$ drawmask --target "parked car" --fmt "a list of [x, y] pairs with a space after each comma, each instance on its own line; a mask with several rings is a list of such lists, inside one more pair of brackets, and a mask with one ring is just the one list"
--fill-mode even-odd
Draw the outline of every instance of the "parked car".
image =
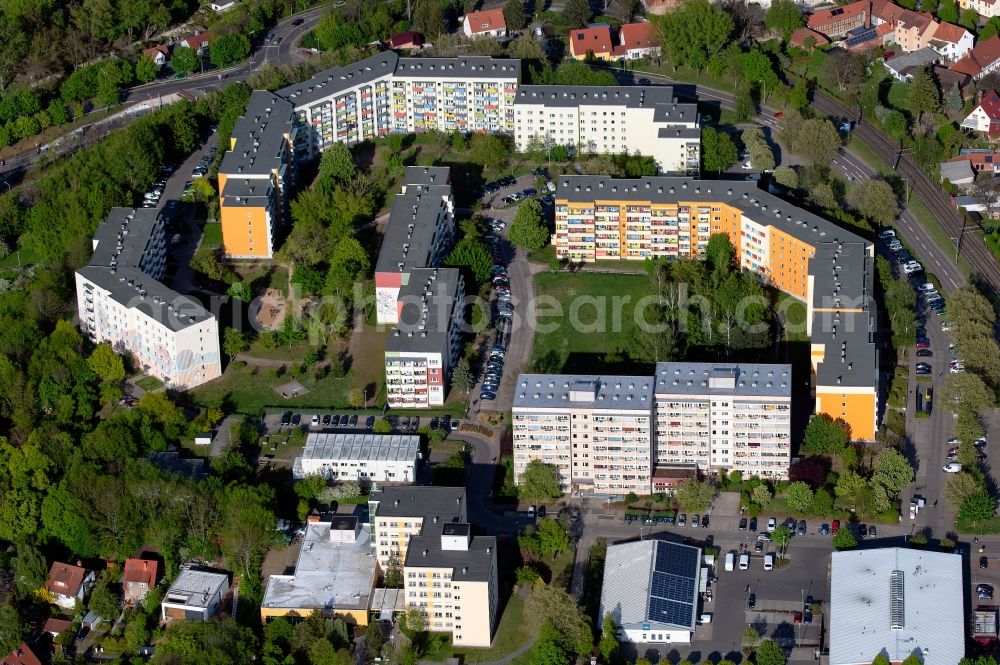
[[981, 600], [993, 600], [993, 586], [990, 584], [978, 584], [976, 588], [978, 598]]
[[877, 530], [875, 525], [873, 525], [869, 527], [868, 531], [868, 535], [869, 539], [873, 539], [877, 537]]
[[797, 527], [797, 535], [805, 535], [807, 531], [807, 524], [805, 520], [799, 520]]
[[325, 414], [322, 418], [322, 424], [325, 426], [330, 425], [331, 421], [331, 417], [330, 414]]
[[988, 557], [982, 555], [979, 559], [979, 567], [980, 569], [984, 569], [988, 568]]
[[820, 526], [819, 530], [819, 534], [822, 535], [829, 535], [830, 529], [830, 525], [825, 523]]
[[933, 357], [933, 352], [929, 349], [925, 348], [917, 349], [916, 357]]
[[957, 473], [961, 472], [962, 468], [961, 464], [954, 462], [952, 462], [945, 465], [942, 470], [947, 473]]
[[706, 515], [702, 517], [702, 519], [701, 524], [702, 528], [708, 528], [710, 523], [709, 517], [710, 516]]
[[319, 426], [320, 422], [320, 417], [317, 415], [313, 415], [311, 418], [311, 427], [315, 427]]
[[756, 532], [758, 527], [757, 517], [751, 517], [749, 521], [748, 528], [749, 532]]
[[890, 229], [886, 229], [878, 233], [878, 237], [883, 240], [896, 237], [894, 230]]
[[767, 526], [767, 531], [772, 532], [776, 529], [777, 525], [776, 518], [772, 517], [768, 519]]
[[357, 425], [358, 420], [358, 416], [356, 415], [351, 415], [349, 421], [349, 426], [353, 427]]
[[686, 514], [682, 513], [678, 516], [677, 522], [677, 526], [682, 527], [686, 526]]
[[864, 524], [860, 524], [858, 527], [858, 534], [861, 539], [866, 538], [868, 534], [868, 527]]
[[741, 518], [739, 521], [739, 525], [738, 527], [740, 531], [745, 531], [747, 528], [748, 522], [747, 518]]
[[292, 412], [287, 410], [282, 416], [280, 422], [280, 426], [288, 426], [291, 424]]
[[346, 415], [341, 415], [339, 419], [338, 424], [340, 427], [344, 427], [348, 425], [349, 421], [349, 416], [345, 414]]
[[916, 364], [915, 370], [917, 375], [930, 375], [932, 372], [932, 366], [925, 362], [921, 362]]
[[756, 597], [754, 593], [749, 593], [747, 601], [747, 605], [748, 609], [754, 609], [756, 605]]
[[365, 425], [367, 429], [372, 429], [374, 425], [375, 421], [375, 416], [369, 416], [366, 420], [366, 421]]
[[840, 523], [839, 519], [835, 519], [832, 523], [831, 529], [831, 533], [834, 537], [839, 533]]
[[496, 394], [492, 392], [484, 392], [486, 391], [480, 393], [480, 400], [487, 401], [492, 401], [496, 399]]
[[698, 514], [694, 514], [691, 520], [691, 525], [694, 529], [700, 526], [700, 518]]

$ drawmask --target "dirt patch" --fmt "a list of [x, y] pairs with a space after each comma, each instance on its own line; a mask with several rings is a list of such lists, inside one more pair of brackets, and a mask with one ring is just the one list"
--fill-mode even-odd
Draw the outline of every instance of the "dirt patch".
[[263, 295], [257, 300], [256, 309], [254, 315], [262, 329], [269, 330], [277, 330], [281, 325], [284, 319], [287, 307], [283, 296], [279, 290], [272, 288], [268, 288]]
[[294, 380], [276, 387], [273, 389], [286, 399], [288, 398], [300, 396], [308, 394], [310, 391], [302, 384], [298, 380]]

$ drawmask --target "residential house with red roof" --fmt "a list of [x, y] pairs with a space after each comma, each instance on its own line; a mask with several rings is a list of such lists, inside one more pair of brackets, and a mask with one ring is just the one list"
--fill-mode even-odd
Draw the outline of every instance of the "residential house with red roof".
[[125, 562], [122, 582], [125, 602], [129, 604], [143, 601], [147, 594], [156, 584], [159, 570], [157, 560], [129, 559]]
[[966, 56], [972, 49], [974, 45], [974, 38], [971, 32], [963, 27], [949, 23], [940, 23], [930, 38], [929, 46], [942, 55], [944, 59], [950, 62], [955, 62]]
[[990, 91], [983, 96], [980, 102], [962, 122], [960, 127], [986, 134], [992, 138], [1000, 136], [1000, 95], [995, 91]]
[[411, 50], [422, 48], [424, 43], [423, 37], [419, 32], [411, 31], [407, 31], [394, 34], [389, 39], [387, 43], [389, 49], [396, 50], [396, 49]]
[[148, 57], [156, 63], [158, 67], [162, 68], [168, 63], [170, 52], [168, 46], [161, 44], [143, 50], [143, 54]]
[[661, 49], [661, 35], [654, 25], [648, 22], [638, 22], [621, 25], [619, 32], [619, 39], [621, 50], [623, 50], [625, 59], [630, 60], [636, 60], [660, 55]]
[[95, 573], [80, 566], [58, 562], [53, 562], [45, 586], [46, 590], [52, 598], [52, 602], [61, 607], [71, 610], [75, 609], [77, 600], [82, 601], [87, 589], [94, 584], [96, 578]]
[[466, 36], [472, 38], [484, 36], [503, 37], [507, 35], [507, 28], [502, 8], [470, 12], [463, 17], [463, 31]]
[[45, 622], [43, 626], [43, 632], [50, 634], [54, 638], [58, 636], [61, 633], [72, 628], [73, 620], [55, 617], [50, 617]]
[[790, 38], [790, 44], [800, 49], [811, 50], [815, 48], [830, 44], [829, 40], [822, 34], [808, 27], [803, 27], [794, 31]]
[[870, 0], [860, 0], [842, 6], [814, 11], [809, 17], [807, 24], [808, 28], [824, 35], [831, 40], [846, 35], [849, 31], [870, 26]]
[[969, 76], [974, 80], [978, 80], [995, 71], [1000, 65], [1000, 36], [995, 36], [981, 42], [969, 51], [966, 55], [951, 66], [952, 70]]
[[181, 46], [190, 48], [201, 54], [205, 53], [213, 36], [209, 31], [202, 31], [184, 38], [180, 42]]
[[19, 647], [13, 649], [2, 659], [0, 659], [0, 665], [42, 665], [40, 660], [26, 643], [22, 642]]
[[589, 52], [594, 58], [602, 60], [610, 60], [615, 59], [614, 46], [610, 25], [602, 25], [580, 29], [572, 30], [568, 33], [571, 55], [579, 61], [586, 58]]

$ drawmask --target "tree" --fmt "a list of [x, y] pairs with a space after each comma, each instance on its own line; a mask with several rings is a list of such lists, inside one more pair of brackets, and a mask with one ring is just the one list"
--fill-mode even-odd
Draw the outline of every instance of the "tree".
[[547, 464], [538, 459], [532, 459], [521, 475], [518, 490], [518, 497], [526, 501], [545, 501], [562, 496], [562, 491], [558, 469], [554, 465]]
[[454, 246], [445, 260], [445, 265], [449, 267], [464, 268], [467, 272], [467, 279], [471, 278], [474, 284], [482, 284], [489, 281], [493, 265], [493, 259], [486, 245], [478, 236], [468, 235]]
[[402, 586], [402, 571], [399, 557], [395, 553], [391, 553], [387, 562], [386, 570], [384, 578], [384, 583], [387, 588], [398, 588]]
[[771, 540], [784, 551], [792, 536], [792, 532], [790, 528], [783, 524], [779, 524], [771, 534]]
[[599, 649], [603, 658], [606, 663], [611, 663], [618, 651], [620, 647], [619, 641], [617, 635], [617, 625], [613, 615], [608, 611], [604, 617], [602, 624], [601, 635], [599, 643]]
[[211, 41], [209, 47], [209, 58], [212, 64], [218, 68], [228, 67], [246, 58], [250, 51], [251, 46], [248, 37], [241, 33], [232, 33], [215, 38]]
[[976, 10], [969, 8], [962, 10], [959, 21], [960, 25], [973, 33], [977, 30], [979, 18], [979, 14]]
[[702, 128], [702, 152], [703, 168], [707, 171], [714, 171], [719, 173], [737, 161], [738, 156], [735, 144], [729, 135], [710, 126]]
[[485, 167], [502, 168], [507, 164], [512, 151], [509, 144], [505, 138], [497, 135], [481, 133], [475, 133], [470, 140], [469, 159], [474, 163]]
[[588, 0], [568, 0], [564, 3], [562, 12], [563, 22], [572, 28], [577, 28], [581, 27], [589, 22], [593, 14], [590, 6]]
[[14, 649], [18, 647], [22, 641], [25, 627], [19, 613], [16, 609], [6, 602], [0, 603], [0, 652], [8, 654]]
[[839, 454], [846, 446], [849, 440], [849, 436], [846, 424], [840, 420], [833, 420], [829, 415], [820, 414], [812, 417], [804, 433], [803, 445], [806, 450], [815, 454]]
[[420, 608], [415, 605], [409, 605], [406, 609], [401, 622], [401, 627], [405, 629], [410, 635], [422, 632], [426, 629], [426, 619]]
[[173, 50], [169, 64], [171, 68], [175, 73], [183, 76], [193, 71], [199, 67], [200, 63], [200, 56], [196, 51], [188, 47], [178, 46]]
[[121, 608], [121, 598], [120, 593], [111, 588], [114, 583], [109, 575], [105, 572], [100, 578], [92, 590], [88, 605], [88, 609], [92, 610], [102, 617], [110, 621], [114, 621], [117, 617]]
[[26, 597], [43, 587], [47, 577], [48, 567], [46, 560], [41, 551], [26, 543], [17, 544], [15, 556], [12, 562], [15, 582], [18, 592], [21, 596]]
[[788, 96], [789, 103], [794, 108], [800, 111], [809, 105], [809, 83], [806, 78], [799, 76], [796, 80]]
[[445, 18], [442, 3], [437, 0], [420, 0], [416, 5], [413, 14], [413, 19], [414, 27], [428, 39], [433, 40], [440, 36], [445, 31]]
[[523, 0], [508, 0], [503, 9], [504, 18], [508, 31], [518, 31], [523, 29], [527, 24], [527, 17], [525, 11]]
[[126, 374], [122, 358], [116, 354], [109, 343], [102, 343], [97, 345], [89, 358], [87, 362], [89, 367], [104, 381], [117, 384], [124, 380]]
[[345, 183], [357, 177], [357, 170], [351, 150], [343, 143], [335, 142], [324, 151], [320, 160], [319, 173], [320, 179], [334, 183]]
[[722, 8], [709, 3], [708, 0], [694, 0], [682, 4], [675, 10], [662, 16], [652, 17], [660, 29], [665, 49], [674, 67], [687, 66], [697, 70], [705, 68], [711, 59], [725, 47], [734, 28], [733, 17]]
[[884, 125], [887, 132], [893, 137], [900, 140], [904, 138], [908, 130], [908, 123], [906, 118], [899, 110], [893, 110], [888, 113], [885, 118]]
[[713, 273], [727, 273], [733, 265], [735, 252], [727, 234], [721, 233], [711, 235], [705, 250], [705, 258], [710, 265]]
[[762, 507], [766, 505], [771, 501], [772, 497], [771, 491], [766, 484], [761, 483], [754, 486], [751, 492], [750, 498], [752, 502]]
[[241, 330], [234, 328], [226, 328], [224, 333], [223, 346], [224, 353], [232, 359], [239, 354], [249, 350], [249, 342], [244, 334]]
[[748, 85], [737, 89], [734, 101], [734, 115], [737, 122], [748, 122], [752, 120], [757, 112], [751, 89]]
[[849, 528], [841, 528], [839, 532], [832, 538], [832, 544], [836, 550], [844, 550], [851, 549], [857, 546], [857, 542], [853, 534]]
[[884, 448], [877, 456], [873, 468], [872, 481], [885, 487], [894, 495], [906, 487], [913, 479], [913, 469], [908, 461], [903, 455], [893, 448]]
[[848, 203], [853, 207], [863, 216], [879, 226], [887, 226], [892, 224], [898, 214], [899, 210], [896, 195], [889, 183], [883, 180], [872, 180], [867, 178], [853, 182], [848, 192]]
[[384, 434], [388, 434], [392, 432], [392, 426], [387, 419], [380, 419], [374, 424], [373, 429], [373, 433]]
[[544, 585], [535, 588], [527, 599], [525, 609], [526, 616], [530, 622], [539, 625], [550, 620], [560, 636], [560, 641], [567, 649], [582, 655], [591, 653], [593, 646], [593, 637], [590, 620], [577, 600], [564, 589], [555, 585]]
[[966, 498], [962, 503], [958, 512], [958, 517], [959, 521], [967, 524], [979, 522], [987, 520], [994, 516], [996, 512], [996, 502], [985, 489], [980, 491]]
[[174, 621], [157, 642], [156, 652], [150, 661], [151, 665], [166, 665], [176, 663], [210, 663], [214, 665], [233, 665], [255, 661], [258, 650], [257, 640], [251, 629], [239, 626], [234, 620], [228, 619], [203, 622], [199, 621]]
[[816, 118], [804, 120], [790, 113], [786, 116], [779, 134], [790, 151], [805, 158], [814, 166], [827, 167], [836, 155], [841, 145], [841, 138], [836, 128], [829, 120]]
[[677, 502], [688, 510], [697, 513], [703, 512], [709, 508], [714, 497], [715, 493], [715, 488], [709, 481], [701, 481], [694, 479], [686, 479], [677, 484], [675, 492], [675, 498]]
[[569, 546], [570, 539], [568, 534], [564, 528], [555, 520], [551, 519], [544, 519], [539, 522], [536, 534], [539, 553], [544, 556], [549, 555], [555, 556]]
[[799, 183], [798, 173], [791, 167], [783, 165], [774, 170], [773, 180], [784, 187], [793, 190], [798, 189]]
[[786, 658], [783, 649], [774, 642], [767, 640], [760, 644], [755, 654], [754, 659], [755, 665], [786, 665]]
[[959, 10], [955, 0], [940, 0], [936, 13], [939, 20], [943, 22], [952, 23], [957, 23], [959, 20]]
[[813, 491], [808, 484], [802, 481], [797, 481], [789, 484], [786, 490], [786, 497], [790, 508], [795, 511], [801, 513], [807, 512], [810, 508], [813, 500]]
[[385, 638], [379, 621], [369, 621], [365, 631], [365, 642], [371, 654], [380, 654], [383, 646], [385, 643]]
[[981, 482], [969, 472], [964, 471], [959, 473], [949, 475], [942, 493], [944, 497], [955, 510], [959, 509], [967, 498], [974, 495], [983, 489]]
[[521, 205], [512, 222], [507, 236], [513, 244], [532, 252], [542, 249], [549, 241], [550, 234], [543, 221], [543, 214], [540, 203], [534, 199], [530, 199]]
[[921, 114], [936, 112], [940, 104], [940, 92], [936, 82], [927, 67], [922, 67], [913, 72], [908, 91], [908, 101], [907, 108], [919, 119]]
[[977, 414], [984, 413], [993, 406], [994, 400], [993, 393], [981, 378], [970, 371], [957, 374], [951, 374], [946, 381], [943, 392], [946, 400], [952, 400], [967, 409]]
[[135, 69], [135, 76], [138, 81], [145, 83], [151, 81], [156, 78], [159, 71], [159, 66], [149, 57], [144, 55], [136, 62]]
[[452, 375], [452, 388], [463, 393], [467, 393], [475, 387], [476, 382], [475, 377], [472, 372], [468, 361], [463, 357], [458, 360]]
[[788, 41], [793, 32], [804, 25], [805, 16], [796, 4], [791, 0], [776, 0], [765, 13], [764, 22], [768, 29], [781, 35], [784, 40]]
[[[371, 267], [367, 251], [355, 237], [345, 237], [338, 242], [330, 259], [330, 265], [327, 275], [326, 286], [329, 292], [347, 296], [351, 294], [356, 284], [364, 279]], [[286, 317], [286, 321], [291, 319]]]

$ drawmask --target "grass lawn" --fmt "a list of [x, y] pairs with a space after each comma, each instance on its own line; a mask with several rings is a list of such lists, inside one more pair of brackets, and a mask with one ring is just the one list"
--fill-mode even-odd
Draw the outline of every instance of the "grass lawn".
[[36, 263], [38, 259], [37, 255], [33, 250], [27, 249], [21, 249], [13, 251], [0, 262], [0, 267], [18, 267]]
[[786, 342], [808, 342], [810, 338], [806, 331], [807, 320], [806, 322], [807, 310], [805, 304], [784, 292], [779, 291], [777, 307], [784, 330], [784, 338]]
[[618, 351], [631, 336], [636, 326], [634, 318], [635, 303], [650, 293], [648, 278], [644, 275], [554, 272], [535, 275], [536, 294], [554, 298], [559, 304], [542, 302], [536, 309], [540, 324], [534, 338], [532, 362], [551, 372], [598, 372], [595, 362], [601, 360], [606, 353]]
[[959, 533], [987, 534], [994, 533], [1000, 533], [1000, 517], [995, 516], [987, 520], [978, 522], [972, 521], [959, 521], [957, 525]]
[[153, 376], [147, 376], [135, 382], [138, 387], [148, 392], [159, 388], [164, 385], [162, 381]]
[[525, 620], [524, 609], [524, 603], [515, 589], [505, 608], [495, 635], [492, 647], [488, 649], [464, 649], [452, 650], [452, 654], [461, 656], [464, 662], [472, 665], [499, 660], [516, 650], [517, 648], [533, 639], [535, 627], [531, 625]]
[[309, 340], [307, 339], [291, 345], [279, 345], [274, 348], [267, 348], [258, 341], [254, 341], [251, 345], [246, 355], [257, 358], [265, 359], [284, 360], [290, 365], [300, 361], [313, 347]]
[[[356, 343], [353, 348], [352, 369], [358, 385], [369, 388], [369, 394], [373, 395], [379, 393], [383, 384], [385, 375], [385, 361], [384, 350], [389, 331], [388, 327], [383, 326], [371, 325], [366, 322], [360, 331], [353, 333], [362, 335], [364, 342], [360, 344]], [[374, 390], [370, 389], [374, 385]]]
[[222, 231], [220, 223], [206, 223], [203, 230], [203, 234], [201, 244], [205, 247], [214, 247], [222, 244]]
[[247, 366], [239, 368], [232, 363], [221, 377], [200, 386], [187, 393], [198, 406], [223, 406], [224, 411], [259, 416], [266, 407], [287, 408], [320, 408], [327, 409], [347, 407], [347, 394], [354, 384], [353, 375], [338, 379], [329, 375], [317, 381], [311, 372], [301, 375], [297, 380], [311, 392], [294, 398], [284, 399], [272, 389], [289, 381], [293, 378], [288, 373], [273, 379], [269, 368]]
[[887, 95], [887, 101], [890, 107], [904, 112], [908, 112], [908, 96], [909, 84], [897, 80], [893, 80], [889, 87]]
[[551, 265], [556, 259], [555, 246], [550, 244], [538, 251], [529, 253], [527, 259], [532, 262], [547, 265]]

